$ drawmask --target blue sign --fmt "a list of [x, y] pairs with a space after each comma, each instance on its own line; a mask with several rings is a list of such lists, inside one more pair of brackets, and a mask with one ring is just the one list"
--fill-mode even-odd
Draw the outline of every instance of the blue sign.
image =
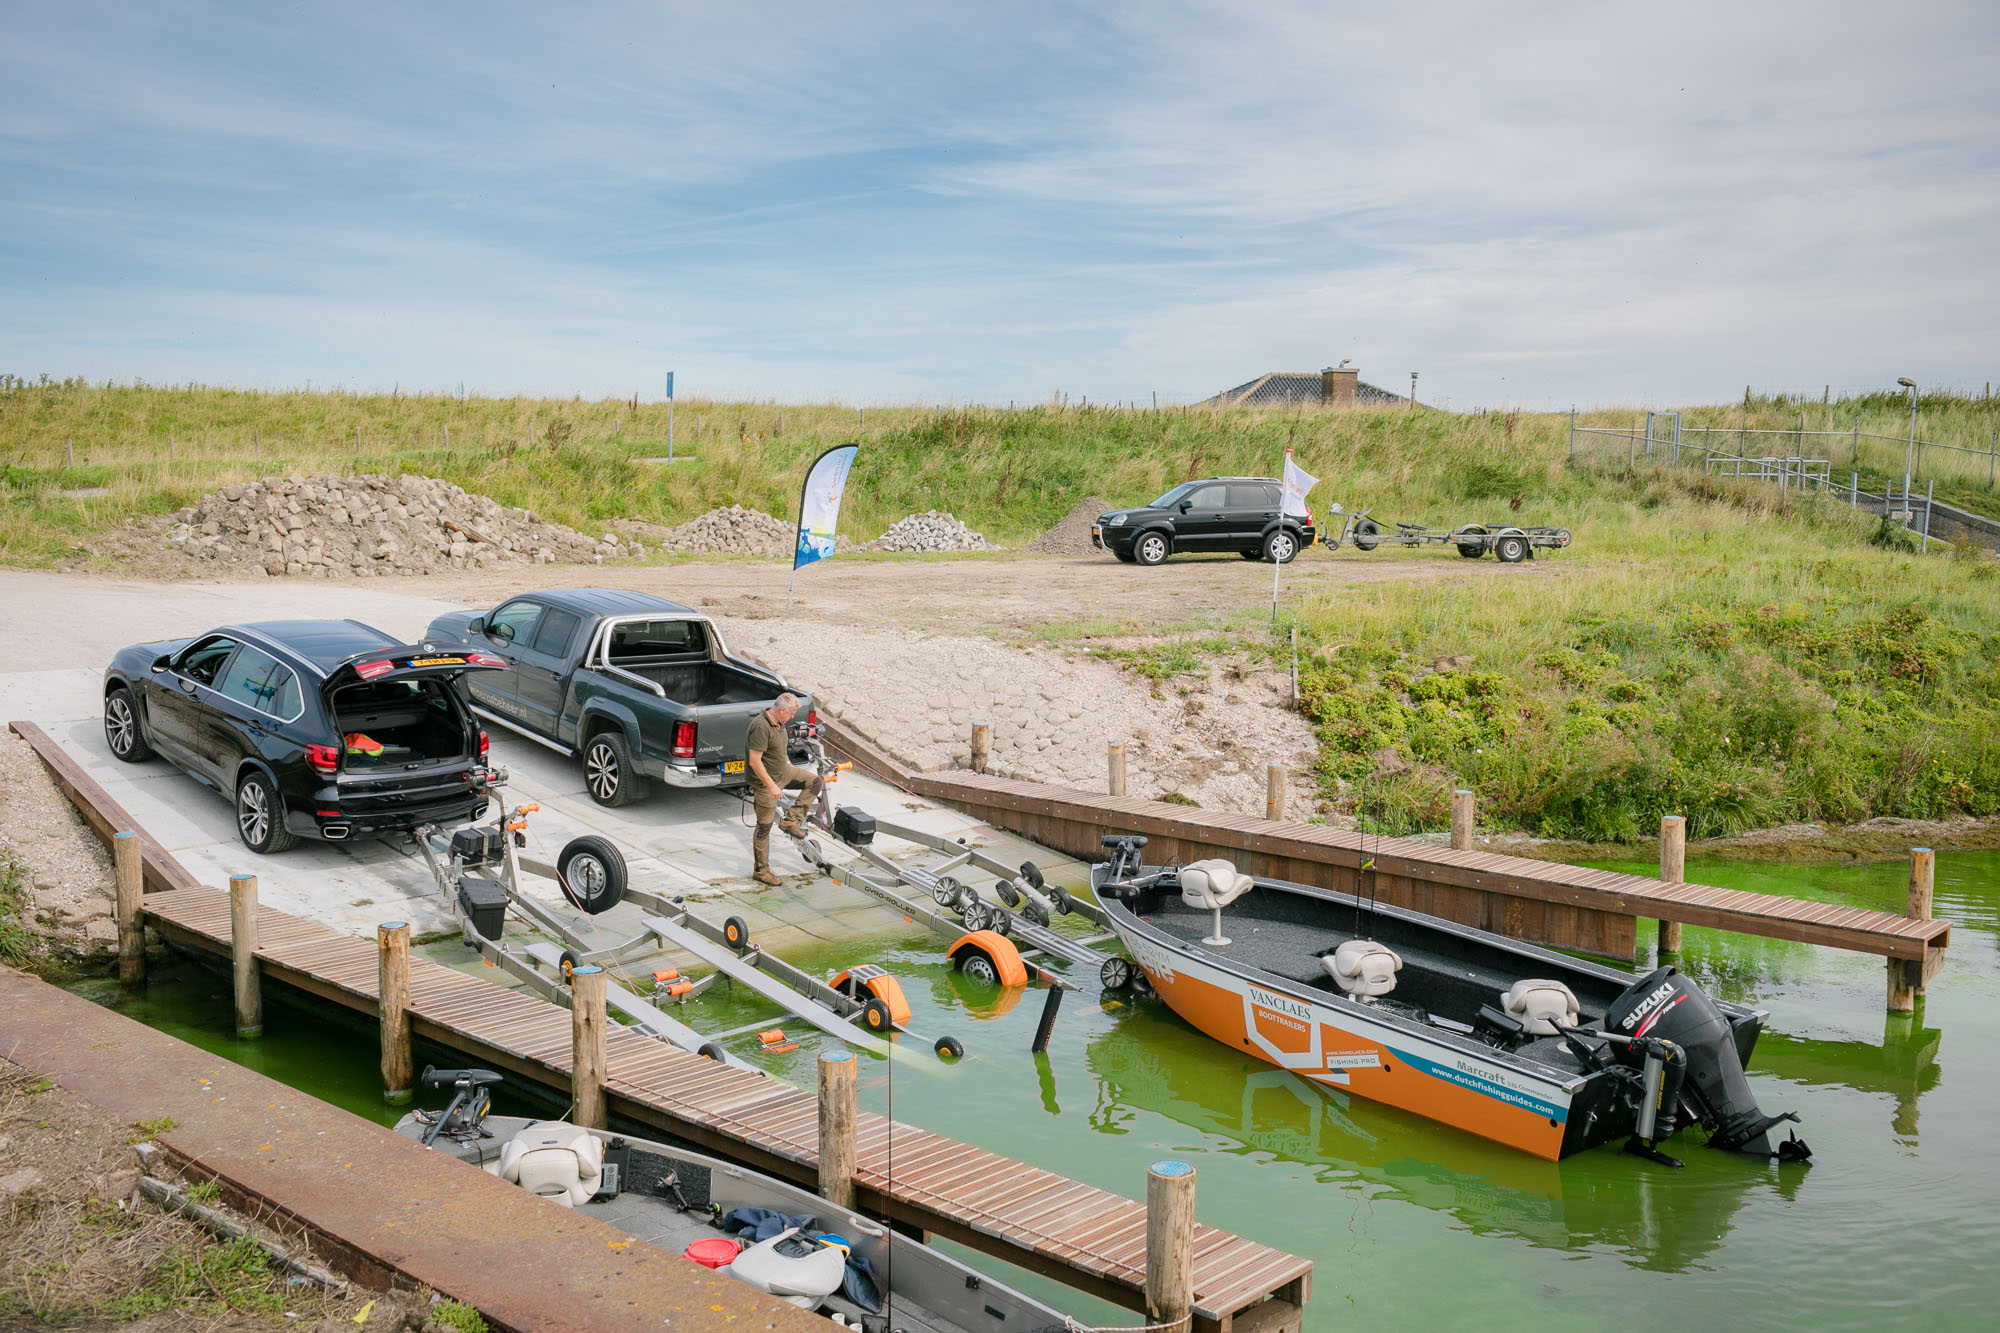
[[674, 396], [674, 373], [670, 370], [666, 375], [666, 391], [665, 395], [668, 400], [672, 400]]

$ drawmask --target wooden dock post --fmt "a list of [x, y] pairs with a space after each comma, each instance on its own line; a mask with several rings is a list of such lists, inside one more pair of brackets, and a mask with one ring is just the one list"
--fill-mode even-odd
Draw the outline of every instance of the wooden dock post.
[[122, 986], [133, 987], [143, 984], [145, 979], [143, 907], [143, 877], [142, 848], [137, 833], [129, 831], [119, 831], [113, 837], [115, 889], [115, 914], [118, 938], [119, 975]]
[[413, 1076], [411, 1027], [408, 1014], [409, 994], [409, 925], [403, 922], [391, 922], [378, 926], [378, 1010], [380, 1022], [380, 1063], [384, 1100], [396, 1106], [408, 1102], [413, 1096]]
[[[1887, 1008], [1890, 1013], [1914, 1013], [1916, 998], [1925, 993], [1927, 978], [1925, 961], [1890, 958], [1887, 962], [1888, 997]], [[1931, 848], [1911, 848], [1908, 884], [1907, 916], [1921, 920], [1933, 919], [1935, 855]]]
[[970, 754], [970, 766], [973, 772], [982, 774], [986, 772], [990, 759], [990, 746], [991, 728], [989, 723], [973, 723], [971, 727]]
[[1146, 1184], [1146, 1302], [1148, 1319], [1168, 1333], [1191, 1322], [1193, 1295], [1193, 1248], [1196, 1172], [1189, 1164], [1165, 1159], [1149, 1165]]
[[250, 875], [235, 875], [230, 878], [231, 949], [233, 969], [236, 1033], [239, 1038], [258, 1038], [262, 1032], [261, 972], [256, 957], [258, 947], [257, 878]]
[[1288, 770], [1284, 764], [1268, 764], [1267, 770], [1266, 815], [1267, 820], [1277, 821], [1284, 819], [1288, 779]]
[[574, 1123], [594, 1129], [608, 1129], [604, 1091], [604, 1079], [607, 1065], [606, 1006], [606, 976], [602, 968], [587, 964], [575, 967], [570, 974], [573, 1049], [572, 1090], [575, 1103]]
[[[1686, 830], [1685, 818], [1676, 814], [1662, 817], [1660, 843], [1660, 880], [1669, 883], [1684, 883]], [[1661, 955], [1678, 954], [1682, 947], [1682, 923], [1675, 921], [1660, 920], [1659, 924], [1658, 951]]]
[[1123, 742], [1109, 742], [1107, 748], [1108, 770], [1108, 794], [1114, 796], [1122, 796], [1126, 794], [1126, 748]]
[[857, 1168], [857, 1060], [851, 1051], [843, 1050], [822, 1054], [818, 1061], [818, 1186], [820, 1195], [837, 1206], [852, 1209], [855, 1204], [855, 1179]]
[[1472, 844], [1476, 804], [1475, 792], [1458, 788], [1452, 794], [1450, 812], [1450, 847], [1455, 850], [1471, 850]]

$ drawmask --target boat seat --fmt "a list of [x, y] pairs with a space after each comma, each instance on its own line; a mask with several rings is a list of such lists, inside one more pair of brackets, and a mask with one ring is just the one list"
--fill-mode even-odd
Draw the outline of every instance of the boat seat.
[[1559, 1036], [1557, 1024], [1569, 1027], [1579, 1026], [1579, 1005], [1575, 995], [1563, 982], [1545, 979], [1524, 979], [1517, 982], [1502, 994], [1502, 1010], [1522, 1023], [1526, 1032], [1538, 1036]]
[[1213, 946], [1223, 946], [1231, 942], [1221, 934], [1221, 913], [1223, 908], [1254, 887], [1254, 879], [1236, 869], [1232, 862], [1222, 858], [1211, 858], [1193, 862], [1181, 868], [1178, 876], [1183, 904], [1194, 908], [1211, 911], [1214, 915], [1212, 934], [1201, 942]]
[[1320, 956], [1321, 966], [1345, 994], [1362, 997], [1386, 995], [1396, 987], [1396, 972], [1403, 966], [1400, 956], [1385, 946], [1370, 940], [1349, 940], [1332, 952]]
[[563, 1122], [537, 1122], [518, 1132], [502, 1149], [499, 1166], [500, 1177], [569, 1208], [588, 1201], [598, 1192], [602, 1178], [603, 1142], [583, 1127]]
[[798, 1234], [796, 1226], [744, 1250], [723, 1271], [756, 1288], [788, 1300], [804, 1309], [814, 1309], [826, 1298], [842, 1289], [846, 1275], [847, 1255], [835, 1246], [814, 1244], [812, 1251], [798, 1256], [781, 1252], [777, 1246]]

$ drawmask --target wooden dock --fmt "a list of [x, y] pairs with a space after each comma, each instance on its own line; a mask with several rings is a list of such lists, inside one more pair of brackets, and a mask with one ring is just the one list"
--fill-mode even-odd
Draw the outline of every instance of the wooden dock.
[[[1637, 953], [1636, 918], [1641, 917], [1814, 944], [1902, 960], [1933, 974], [1949, 941], [1950, 922], [1601, 870], [1221, 811], [1042, 785], [965, 771], [915, 773], [841, 726], [822, 721], [828, 743], [867, 772], [927, 799], [935, 800], [1068, 854], [1095, 861], [1105, 856], [1099, 841], [1103, 834], [1138, 833], [1149, 837], [1146, 858], [1156, 864], [1221, 856], [1249, 873], [1363, 895], [1507, 936], [1628, 961]], [[1364, 857], [1376, 863], [1366, 882], [1360, 869]]]
[[[1145, 1289], [1146, 1211], [1140, 1203], [883, 1116], [859, 1116], [857, 1192], [861, 1207], [962, 1243], [1131, 1308], [1140, 1308]], [[726, 1066], [619, 1027], [608, 1033], [607, 1094], [611, 1111], [764, 1171], [811, 1186], [818, 1180], [817, 1098], [763, 1073]], [[411, 959], [409, 1005], [414, 1035], [568, 1096], [572, 1042], [569, 1010], [427, 960]], [[1308, 1289], [1311, 1261], [1214, 1228], [1196, 1227], [1195, 1306], [1198, 1327], [1224, 1333], [1296, 1329]], [[257, 958], [265, 976], [368, 1016], [377, 1014], [378, 945], [260, 906]], [[197, 887], [146, 895], [146, 923], [177, 948], [228, 957], [231, 910], [226, 892]]]

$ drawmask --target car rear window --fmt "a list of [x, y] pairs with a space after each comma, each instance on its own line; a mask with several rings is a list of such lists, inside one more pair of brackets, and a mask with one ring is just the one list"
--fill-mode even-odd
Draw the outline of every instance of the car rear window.
[[559, 656], [564, 655], [568, 650], [575, 631], [580, 623], [580, 616], [554, 608], [549, 608], [545, 611], [533, 644], [534, 651], [545, 654]]
[[1230, 507], [1234, 509], [1275, 508], [1278, 501], [1278, 487], [1257, 483], [1233, 484], [1229, 487]]
[[702, 622], [684, 619], [661, 619], [627, 622], [614, 626], [611, 634], [608, 654], [612, 662], [621, 663], [707, 651], [707, 641]]

